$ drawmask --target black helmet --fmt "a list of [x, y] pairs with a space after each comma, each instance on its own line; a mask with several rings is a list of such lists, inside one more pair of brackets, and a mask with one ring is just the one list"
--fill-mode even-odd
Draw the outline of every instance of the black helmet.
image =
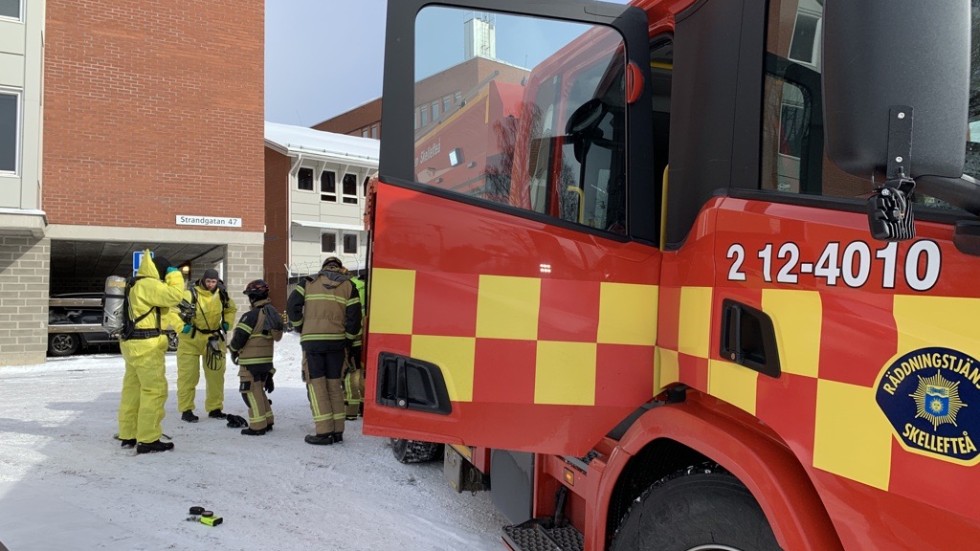
[[269, 294], [269, 286], [264, 280], [260, 279], [248, 282], [243, 293], [248, 296], [250, 301], [253, 302], [267, 298]]
[[322, 270], [326, 270], [331, 269], [341, 271], [339, 270], [343, 270], [343, 264], [339, 257], [331, 256], [325, 259], [321, 267]]

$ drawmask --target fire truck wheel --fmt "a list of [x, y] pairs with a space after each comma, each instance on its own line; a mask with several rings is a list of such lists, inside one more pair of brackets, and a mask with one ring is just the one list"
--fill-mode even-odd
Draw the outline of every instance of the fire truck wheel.
[[399, 462], [407, 464], [412, 463], [419, 463], [432, 461], [440, 457], [443, 450], [442, 444], [428, 442], [407, 440], [403, 439], [391, 439], [392, 450], [394, 456]]
[[698, 551], [719, 550], [728, 551], [771, 550], [776, 551], [780, 549], [763, 512], [749, 491], [734, 477], [716, 466], [704, 465], [685, 469], [664, 478], [650, 486], [629, 509], [614, 537], [611, 551]]

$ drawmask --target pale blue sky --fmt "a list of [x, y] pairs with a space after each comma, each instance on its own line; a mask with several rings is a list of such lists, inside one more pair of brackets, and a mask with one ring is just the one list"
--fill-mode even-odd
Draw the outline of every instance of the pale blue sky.
[[265, 103], [265, 120], [304, 126], [311, 126], [373, 99], [381, 95], [386, 0], [266, 0]]
[[[382, 84], [386, 0], [266, 0], [265, 67], [265, 119], [274, 122], [305, 126], [311, 126], [381, 96]], [[627, 0], [610, 0], [615, 3], [626, 3]]]

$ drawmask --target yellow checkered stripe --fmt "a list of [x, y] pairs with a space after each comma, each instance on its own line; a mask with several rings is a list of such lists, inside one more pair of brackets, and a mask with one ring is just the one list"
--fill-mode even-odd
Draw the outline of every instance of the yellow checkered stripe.
[[[893, 428], [875, 401], [875, 387], [851, 384], [820, 377], [821, 333], [824, 311], [819, 291], [767, 289], [762, 291], [762, 309], [773, 321], [782, 372], [816, 380], [817, 387], [813, 449], [813, 467], [887, 491], [890, 479], [893, 445]], [[680, 379], [679, 355], [683, 354], [706, 360], [708, 365], [708, 393], [755, 416], [758, 402], [757, 383], [760, 373], [731, 362], [710, 358], [713, 289], [708, 287], [686, 287], [681, 289], [678, 317], [678, 351], [658, 347], [655, 356], [655, 392]], [[970, 299], [913, 295], [896, 295], [893, 299], [893, 314], [899, 339], [893, 359], [914, 349], [940, 344], [980, 358], [970, 317], [980, 304], [980, 299]], [[855, 453], [855, 443], [860, 443], [861, 453]], [[869, 366], [854, 366], [865, 370]]]
[[596, 382], [596, 352], [598, 344], [621, 344], [653, 347], [657, 337], [658, 286], [618, 283], [601, 283], [598, 329], [596, 342], [571, 342], [538, 339], [538, 333], [542, 279], [537, 278], [485, 275], [479, 277], [475, 336], [465, 337], [413, 334], [415, 271], [375, 268], [373, 272], [371, 332], [398, 335], [411, 335], [411, 356], [443, 366], [451, 401], [472, 402], [477, 338], [536, 341], [534, 402], [540, 404], [589, 406], [595, 404]]

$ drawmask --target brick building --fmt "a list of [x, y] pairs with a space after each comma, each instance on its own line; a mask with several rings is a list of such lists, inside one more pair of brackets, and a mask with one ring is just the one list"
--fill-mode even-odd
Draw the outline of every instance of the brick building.
[[[217, 0], [204, 3], [156, 0], [125, 4], [108, 0], [19, 0], [22, 11], [15, 25], [23, 26], [23, 81], [20, 86], [18, 168], [14, 173], [22, 190], [16, 206], [6, 190], [0, 192], [0, 230], [4, 235], [0, 255], [0, 349], [0, 365], [43, 362], [46, 345], [48, 292], [101, 291], [106, 275], [132, 273], [132, 251], [150, 247], [176, 264], [186, 263], [193, 279], [209, 266], [219, 269], [236, 301], [246, 281], [262, 276], [265, 213], [263, 165], [264, 3]], [[7, 20], [0, 16], [0, 47], [8, 46]], [[15, 229], [2, 217], [33, 220]], [[10, 79], [0, 74], [0, 95]]]

